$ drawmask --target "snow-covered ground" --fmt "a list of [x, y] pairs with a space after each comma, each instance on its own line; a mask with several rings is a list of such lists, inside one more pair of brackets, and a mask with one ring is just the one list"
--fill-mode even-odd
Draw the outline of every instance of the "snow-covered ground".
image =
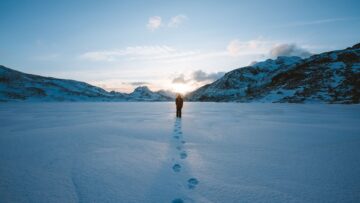
[[198, 103], [185, 103], [182, 120], [175, 120], [174, 103], [2, 103], [0, 107], [0, 202], [183, 202], [360, 202], [360, 105], [274, 104]]

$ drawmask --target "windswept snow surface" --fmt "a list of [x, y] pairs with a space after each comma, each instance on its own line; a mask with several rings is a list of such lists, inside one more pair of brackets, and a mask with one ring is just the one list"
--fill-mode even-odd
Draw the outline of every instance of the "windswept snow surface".
[[0, 202], [360, 202], [360, 105], [330, 105], [206, 103], [185, 103], [182, 120], [175, 120], [174, 103], [6, 103], [0, 105]]

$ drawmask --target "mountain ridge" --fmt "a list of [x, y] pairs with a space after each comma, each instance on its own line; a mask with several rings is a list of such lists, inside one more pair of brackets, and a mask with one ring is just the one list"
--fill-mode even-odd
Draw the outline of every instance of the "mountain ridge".
[[326, 52], [314, 55], [304, 59], [297, 57], [285, 57], [281, 56], [276, 59], [271, 59], [233, 70], [227, 73], [221, 78], [194, 91], [186, 95], [187, 100], [192, 101], [236, 102], [262, 102], [285, 103], [360, 103], [360, 43], [353, 46], [345, 49]]
[[[304, 59], [296, 56], [287, 57], [282, 55], [275, 59], [270, 59], [227, 72], [224, 76], [214, 82], [203, 86], [186, 95], [185, 99], [189, 101], [234, 102], [257, 102], [290, 103], [360, 103], [360, 43], [345, 49], [326, 52], [314, 55]], [[81, 81], [48, 77], [25, 73], [0, 65], [0, 101], [4, 102], [11, 101], [172, 101], [176, 94], [167, 90], [151, 91], [147, 86], [139, 86], [131, 93], [124, 93], [112, 91], [108, 91]]]
[[112, 91], [109, 92], [99, 87], [91, 85], [87, 83], [79, 81], [66, 79], [61, 79], [30, 74], [25, 73], [0, 65], [0, 101], [4, 102], [11, 101], [168, 101], [174, 99], [167, 95], [161, 93], [163, 92], [153, 92], [147, 88], [141, 87], [136, 88], [133, 93], [123, 93]]

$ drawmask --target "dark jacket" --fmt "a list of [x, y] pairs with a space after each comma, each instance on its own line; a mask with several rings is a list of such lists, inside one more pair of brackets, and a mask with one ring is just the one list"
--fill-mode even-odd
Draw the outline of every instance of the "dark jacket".
[[175, 101], [177, 109], [181, 109], [183, 106], [183, 99], [181, 97], [177, 97]]

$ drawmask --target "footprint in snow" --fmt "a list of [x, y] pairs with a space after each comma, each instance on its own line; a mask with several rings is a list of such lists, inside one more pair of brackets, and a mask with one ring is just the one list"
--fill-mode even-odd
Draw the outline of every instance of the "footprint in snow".
[[177, 146], [176, 148], [177, 150], [181, 150], [182, 149], [181, 146]]
[[199, 181], [195, 178], [190, 178], [188, 181], [188, 188], [190, 189], [194, 189], [199, 183]]
[[183, 151], [183, 152], [180, 153], [180, 158], [183, 159], [187, 158], [187, 153]]
[[175, 139], [179, 139], [180, 137], [177, 135], [174, 136]]
[[181, 165], [179, 164], [174, 164], [172, 168], [174, 172], [180, 172], [181, 169]]
[[185, 144], [187, 142], [185, 141], [181, 141], [182, 144]]

